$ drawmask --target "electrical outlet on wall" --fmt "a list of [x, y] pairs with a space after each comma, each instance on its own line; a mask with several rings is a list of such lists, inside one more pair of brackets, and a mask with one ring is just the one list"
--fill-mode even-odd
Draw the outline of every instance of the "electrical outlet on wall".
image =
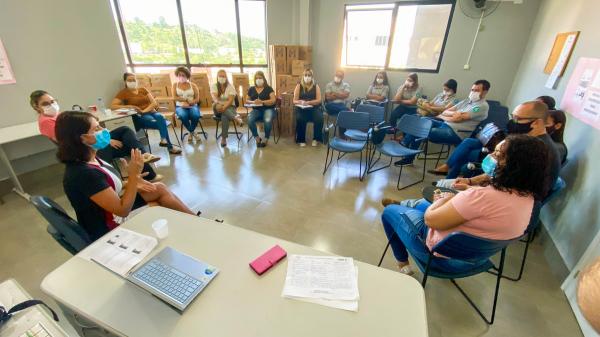
[[465, 70], [470, 70], [470, 65], [469, 64], [465, 64], [463, 68]]

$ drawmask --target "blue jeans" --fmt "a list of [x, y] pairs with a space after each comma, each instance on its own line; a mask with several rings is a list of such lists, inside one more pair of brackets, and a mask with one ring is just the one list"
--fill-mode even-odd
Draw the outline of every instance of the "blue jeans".
[[397, 121], [401, 119], [401, 117], [407, 114], [413, 115], [416, 114], [417, 110], [416, 111], [416, 106], [412, 105], [408, 105], [400, 104], [391, 112], [390, 117], [390, 125], [395, 128], [397, 125]]
[[416, 259], [423, 261], [427, 261], [429, 253], [429, 249], [425, 243], [428, 231], [428, 227], [424, 224], [424, 213], [420, 211], [407, 207], [399, 205], [389, 205], [384, 210], [382, 216], [382, 220], [385, 232], [393, 251], [396, 260], [400, 262], [408, 262], [408, 252]]
[[133, 115], [133, 119], [136, 130], [141, 128], [146, 129], [153, 129], [158, 130], [161, 138], [161, 140], [166, 140], [168, 144], [168, 148], [173, 148], [170, 140], [168, 131], [166, 121], [163, 115], [157, 112], [148, 112], [148, 113]]
[[449, 144], [456, 145], [462, 142], [462, 140], [454, 131], [449, 125], [441, 121], [435, 120], [431, 120], [433, 121], [432, 128], [429, 135], [429, 140], [437, 144]]
[[463, 166], [470, 162], [478, 162], [481, 151], [483, 146], [479, 140], [475, 138], [466, 138], [460, 143], [452, 153], [448, 159], [447, 164], [450, 168], [446, 178], [451, 179], [457, 178], [460, 173]]
[[325, 108], [328, 115], [334, 115], [338, 116], [339, 112], [348, 110], [347, 106], [343, 103], [341, 103], [329, 102], [325, 104]]
[[178, 117], [182, 123], [185, 128], [192, 134], [196, 128], [200, 119], [201, 115], [200, 111], [197, 105], [189, 107], [182, 107], [180, 106], [176, 107], [176, 113]]
[[276, 116], [275, 110], [272, 108], [266, 108], [264, 109], [252, 109], [249, 115], [248, 120], [248, 126], [251, 132], [254, 137], [259, 137], [256, 123], [263, 120], [264, 125], [265, 139], [269, 140], [271, 132], [273, 120]]

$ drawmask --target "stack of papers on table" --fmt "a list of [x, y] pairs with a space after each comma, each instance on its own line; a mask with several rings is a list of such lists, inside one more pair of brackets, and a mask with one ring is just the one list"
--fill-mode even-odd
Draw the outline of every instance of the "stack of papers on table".
[[310, 105], [297, 104], [295, 106], [300, 108], [302, 109], [306, 109], [311, 108], [314, 106]]
[[246, 107], [262, 107], [263, 105], [262, 103], [258, 104], [254, 103], [247, 103], [243, 105]]
[[106, 235], [95, 242], [82, 251], [78, 256], [83, 258], [100, 264], [114, 272], [119, 274], [125, 277], [130, 270], [141, 261], [157, 246], [158, 242], [156, 238], [138, 233], [121, 227], [117, 227]]
[[282, 294], [283, 297], [295, 299], [341, 309], [352, 311], [358, 311], [358, 302], [359, 298], [358, 285], [358, 270], [351, 257], [322, 256], [290, 255], [288, 258], [288, 268], [284, 288]]

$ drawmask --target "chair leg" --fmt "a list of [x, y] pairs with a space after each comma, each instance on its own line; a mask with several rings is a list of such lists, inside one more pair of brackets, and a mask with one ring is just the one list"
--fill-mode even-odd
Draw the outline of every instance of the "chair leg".
[[494, 322], [497, 303], [498, 296], [499, 292], [500, 282], [502, 278], [502, 273], [504, 265], [506, 248], [501, 250], [501, 256], [496, 279], [496, 283], [493, 304], [491, 318], [488, 320], [480, 310], [465, 292], [456, 282], [453, 278], [451, 281], [460, 292], [463, 296], [476, 311], [479, 315], [488, 325], [492, 325]]
[[142, 129], [144, 133], [148, 146], [148, 150], [151, 155], [152, 153], [151, 145], [150, 143], [148, 134], [147, 129], [143, 128], [145, 129]]
[[[332, 149], [328, 146], [326, 155], [325, 164], [323, 172], [323, 176], [325, 174], [332, 162], [334, 154], [334, 150]], [[331, 156], [330, 158], [329, 154], [331, 150]], [[329, 158], [329, 162], [328, 164], [328, 160]]]
[[433, 254], [431, 253], [430, 253], [427, 260], [426, 267], [424, 273], [423, 278], [421, 282], [423, 288], [425, 288], [426, 284], [429, 274], [431, 262], [433, 258]]
[[[281, 136], [281, 121], [279, 117], [279, 116], [276, 117], [277, 127], [277, 134], [276, 136], [274, 131], [273, 134], [275, 144], [277, 144]], [[273, 128], [273, 132], [275, 129], [276, 128]]]
[[205, 140], [208, 140], [207, 134], [204, 129], [202, 123], [200, 119], [198, 122], [198, 124], [200, 127], [201, 131], [200, 133], [204, 136]]
[[215, 139], [218, 140], [221, 136], [221, 134], [219, 132], [219, 126], [220, 122], [219, 120], [215, 120], [216, 124], [215, 133]]
[[362, 166], [363, 153], [361, 149], [360, 153], [359, 168], [359, 180], [362, 181], [363, 181]]
[[390, 247], [390, 243], [389, 240], [382, 254], [378, 264], [377, 266], [380, 267], [386, 254], [389, 247]]
[[176, 129], [174, 123], [171, 123], [171, 126], [174, 133], [176, 139], [180, 148], [181, 148], [181, 143], [178, 135], [177, 134]]
[[[517, 277], [513, 277], [504, 275], [502, 275], [502, 278], [512, 281], [516, 282], [520, 281], [524, 272], [524, 269], [528, 253], [528, 249], [530, 244], [533, 240], [533, 231], [529, 231], [527, 237], [528, 238], [524, 241], [525, 245], [525, 246], [521, 263], [519, 272]], [[498, 273], [490, 271], [489, 273], [496, 275], [498, 274]]]

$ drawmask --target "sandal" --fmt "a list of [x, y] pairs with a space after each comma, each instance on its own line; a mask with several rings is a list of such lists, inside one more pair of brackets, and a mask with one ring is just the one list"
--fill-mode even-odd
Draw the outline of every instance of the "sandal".
[[179, 149], [172, 147], [174, 148], [170, 148], [169, 151], [170, 154], [181, 154], [182, 151]]
[[445, 176], [449, 173], [447, 172], [439, 171], [434, 169], [432, 170], [427, 170], [428, 173], [441, 176]]
[[158, 145], [161, 147], [168, 147], [169, 145], [167, 141], [163, 140], [161, 140]]
[[161, 158], [159, 157], [149, 153], [145, 153], [143, 156], [144, 158], [144, 163], [152, 164], [153, 163], [161, 160]]
[[227, 145], [227, 143], [225, 142], [221, 142], [220, 146], [221, 144], [221, 147], [226, 147]]
[[401, 273], [410, 276], [414, 274], [414, 272], [411, 267], [410, 265], [404, 265], [406, 266], [401, 267], [399, 271]]

